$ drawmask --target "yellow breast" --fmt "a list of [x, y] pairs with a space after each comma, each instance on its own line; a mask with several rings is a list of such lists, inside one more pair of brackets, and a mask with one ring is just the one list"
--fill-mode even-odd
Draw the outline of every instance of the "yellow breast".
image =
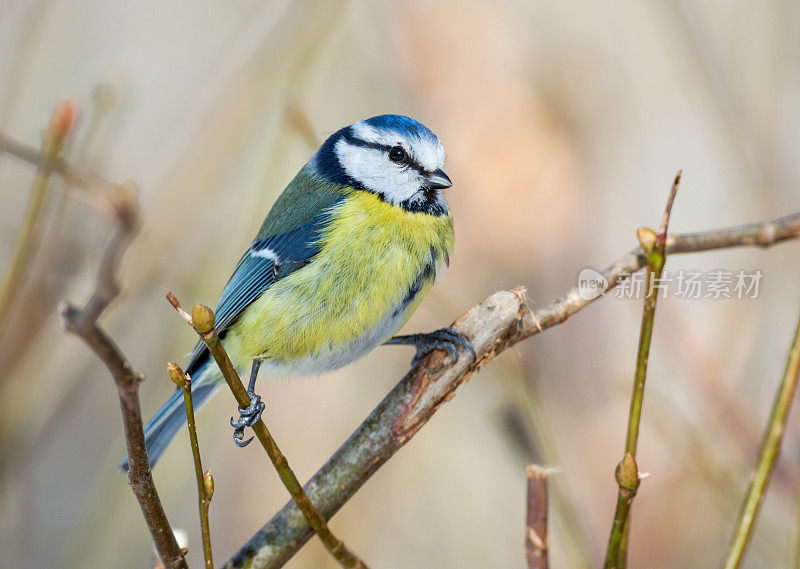
[[[336, 206], [329, 225], [320, 238], [321, 250], [313, 262], [272, 285], [245, 311], [229, 334], [226, 344], [241, 359], [260, 357], [285, 364], [325, 352], [347, 351], [369, 334], [382, 336], [371, 340], [380, 343], [402, 326], [430, 287], [439, 267], [454, 249], [452, 216], [432, 216], [424, 213], [410, 212], [381, 200], [377, 195], [363, 191], [353, 191]], [[413, 300], [406, 298], [415, 280], [420, 287]], [[418, 279], [428, 266], [432, 266], [421, 283]], [[382, 326], [395, 328], [383, 331]]]

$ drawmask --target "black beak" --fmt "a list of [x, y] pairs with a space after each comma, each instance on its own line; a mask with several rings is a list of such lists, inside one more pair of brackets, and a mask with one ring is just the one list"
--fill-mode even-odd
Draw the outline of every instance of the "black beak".
[[452, 182], [442, 169], [438, 169], [431, 174], [427, 174], [423, 183], [424, 186], [429, 189], [445, 189], [452, 186]]

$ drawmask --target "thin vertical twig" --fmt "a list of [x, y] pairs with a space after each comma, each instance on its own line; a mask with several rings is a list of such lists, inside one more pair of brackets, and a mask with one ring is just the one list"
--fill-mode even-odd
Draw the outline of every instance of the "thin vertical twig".
[[548, 479], [551, 470], [534, 464], [529, 464], [526, 471], [527, 483], [526, 532], [526, 553], [528, 569], [548, 569], [549, 565], [548, 544]]
[[[9, 262], [0, 282], [0, 321], [4, 323], [26, 273], [26, 268], [30, 266], [34, 250], [39, 237], [43, 211], [49, 193], [52, 170], [40, 167], [37, 171], [19, 231], [13, 246]], [[43, 133], [42, 154], [50, 160], [57, 159], [61, 154], [75, 121], [75, 106], [69, 101], [64, 101], [56, 107], [48, 127]]]
[[666, 248], [669, 221], [673, 204], [680, 183], [681, 175], [680, 170], [674, 179], [658, 233], [646, 228], [641, 228], [637, 233], [645, 254], [647, 275], [646, 282], [648, 287], [644, 303], [633, 389], [629, 412], [624, 454], [615, 471], [615, 475], [618, 486], [617, 502], [608, 543], [604, 565], [604, 569], [619, 569], [626, 566], [626, 558], [620, 558], [620, 552], [627, 552], [630, 507], [638, 489], [640, 480], [636, 456], [648, 362], [652, 336], [658, 291], [657, 285], [661, 277], [666, 259]]
[[[351, 569], [368, 569], [367, 565], [351, 551], [330, 530], [325, 519], [311, 501], [263, 421], [259, 420], [252, 428], [256, 436], [268, 455], [280, 478], [305, 518], [333, 557], [344, 567]], [[202, 305], [194, 305], [191, 317], [182, 309], [176, 297], [170, 292], [167, 296], [168, 300], [179, 313], [196, 331], [209, 350], [220, 369], [239, 406], [244, 409], [250, 405], [250, 397], [235, 368], [223, 346], [214, 328], [214, 313], [209, 307]]]
[[167, 366], [168, 374], [170, 378], [182, 392], [187, 419], [187, 424], [194, 463], [198, 495], [198, 507], [201, 525], [202, 540], [204, 552], [204, 557], [206, 569], [213, 569], [213, 557], [210, 534], [209, 509], [213, 491], [213, 478], [209, 470], [204, 474], [197, 435], [191, 390], [191, 379], [175, 362], [169, 362]]
[[723, 566], [726, 569], [737, 569], [741, 563], [752, 535], [757, 517], [770, 480], [772, 472], [779, 455], [788, 417], [800, 377], [800, 320], [798, 320], [783, 376], [771, 410], [757, 460], [742, 507], [726, 560]]

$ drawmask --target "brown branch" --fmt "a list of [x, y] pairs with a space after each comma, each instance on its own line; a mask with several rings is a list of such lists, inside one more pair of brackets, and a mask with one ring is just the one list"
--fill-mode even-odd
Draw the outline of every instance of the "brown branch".
[[80, 309], [66, 301], [60, 311], [67, 331], [80, 337], [104, 363], [113, 377], [117, 387], [122, 414], [124, 431], [129, 460], [129, 483], [137, 499], [150, 531], [155, 547], [165, 566], [174, 569], [188, 569], [186, 563], [172, 531], [154, 484], [149, 466], [149, 460], [146, 451], [138, 389], [144, 375], [135, 372], [114, 342], [95, 322], [87, 319], [85, 309]]
[[548, 554], [548, 479], [551, 470], [534, 464], [529, 464], [526, 471], [527, 483], [526, 521], [526, 553], [528, 569], [548, 569], [549, 565]]
[[118, 295], [120, 290], [116, 274], [122, 255], [138, 230], [138, 207], [133, 186], [110, 183], [78, 170], [60, 157], [43, 154], [0, 133], [0, 152], [6, 152], [35, 165], [42, 171], [55, 172], [77, 187], [110, 204], [116, 221], [116, 229], [102, 257], [95, 289], [83, 309], [65, 301], [60, 310], [65, 329], [80, 338], [90, 347], [106, 366], [114, 379], [118, 393], [129, 460], [129, 483], [138, 501], [158, 553], [167, 568], [174, 569], [188, 569], [183, 553], [179, 547], [165, 513], [153, 481], [146, 449], [138, 390], [143, 376], [135, 371], [115, 343], [96, 322], [99, 316]]
[[[155, 487], [146, 448], [138, 390], [143, 376], [135, 372], [114, 342], [98, 325], [97, 320], [101, 313], [119, 295], [116, 273], [120, 258], [138, 229], [138, 210], [136, 202], [132, 199], [116, 199], [113, 204], [117, 222], [117, 228], [103, 255], [95, 289], [87, 304], [80, 309], [68, 302], [64, 303], [61, 313], [66, 330], [84, 340], [106, 366], [114, 379], [118, 392], [129, 461], [129, 483], [137, 499], [151, 534], [155, 547], [165, 566], [172, 569], [188, 569], [183, 554], [178, 545]], [[133, 195], [122, 189], [116, 196]]]
[[[595, 300], [584, 300], [576, 287], [535, 312], [528, 308], [524, 288], [497, 292], [459, 317], [453, 325], [469, 337], [477, 355], [476, 363], [471, 363], [469, 357], [462, 357], [455, 363], [447, 361], [443, 353], [437, 352], [425, 358], [401, 380], [347, 440], [305, 486], [306, 492], [325, 518], [330, 519], [364, 483], [376, 471], [420, 429], [442, 404], [452, 398], [457, 387], [509, 346], [563, 322]], [[225, 564], [226, 569], [247, 567], [273, 569], [284, 565], [314, 533], [294, 503], [290, 501]], [[668, 236], [666, 252], [674, 254], [753, 245], [765, 247], [786, 240], [800, 237], [800, 213], [774, 220], [713, 231]], [[644, 266], [646, 261], [641, 247], [636, 247], [601, 272], [607, 280], [606, 292]]]

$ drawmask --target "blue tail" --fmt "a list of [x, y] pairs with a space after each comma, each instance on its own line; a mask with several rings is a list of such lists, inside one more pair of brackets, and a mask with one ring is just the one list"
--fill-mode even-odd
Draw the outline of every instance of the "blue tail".
[[[186, 413], [181, 389], [177, 389], [144, 428], [145, 440], [151, 467], [154, 467], [170, 443], [179, 431], [186, 423]], [[196, 374], [198, 381], [193, 381], [192, 390], [192, 399], [194, 410], [199, 410], [217, 391], [221, 385], [219, 378], [215, 375], [216, 366], [204, 365], [205, 369]], [[128, 457], [126, 453], [121, 465], [122, 471], [127, 471], [129, 467]]]

